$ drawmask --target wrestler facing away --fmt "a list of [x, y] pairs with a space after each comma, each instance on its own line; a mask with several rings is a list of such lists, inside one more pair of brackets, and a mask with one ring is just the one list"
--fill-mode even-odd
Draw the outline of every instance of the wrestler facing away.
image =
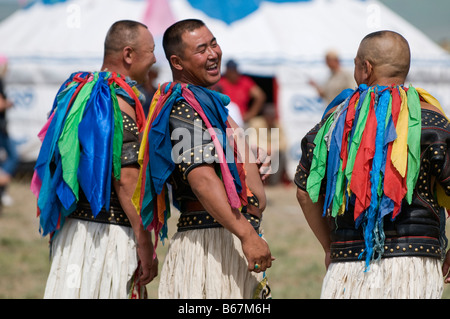
[[[410, 63], [410, 50], [407, 41], [400, 35], [394, 32], [388, 31], [380, 31], [367, 35], [361, 42], [355, 60], [354, 77], [358, 85], [363, 84], [370, 86], [380, 85], [381, 86], [403, 85], [409, 71]], [[325, 251], [325, 264], [327, 269], [329, 269], [330, 263], [330, 249], [331, 241], [330, 237], [331, 229], [329, 219], [322, 217], [324, 200], [323, 196], [319, 196], [319, 199], [315, 204], [310, 198], [307, 192], [299, 187], [297, 190], [297, 198], [308, 223]], [[421, 108], [431, 110], [443, 114], [438, 108], [421, 100]], [[444, 275], [449, 271], [449, 259], [448, 254], [443, 267]], [[404, 202], [402, 210], [409, 211]], [[450, 281], [447, 276], [446, 282]], [[331, 109], [330, 113], [335, 109]]]
[[[154, 54], [155, 46], [154, 40], [152, 35], [145, 25], [140, 25], [135, 33], [117, 24], [122, 30], [112, 28], [105, 38], [105, 50], [102, 71], [111, 71], [130, 78], [138, 83], [144, 83], [147, 75], [152, 65], [156, 62], [156, 58]], [[147, 284], [158, 274], [158, 260], [153, 258], [153, 245], [151, 237], [151, 233], [145, 230], [142, 224], [134, 206], [131, 201], [132, 196], [135, 189], [139, 174], [139, 166], [122, 166], [120, 180], [114, 180], [114, 186], [121, 205], [126, 214], [129, 219], [136, 237], [138, 257], [141, 263], [142, 273], [140, 280], [143, 285]], [[133, 107], [129, 105], [126, 101], [119, 96], [118, 101], [120, 109], [133, 119], [136, 123], [136, 113]]]
[[[364, 84], [371, 86], [376, 84], [383, 85], [402, 85], [409, 70], [409, 47], [407, 43], [398, 38], [393, 34], [389, 34], [389, 36], [362, 41], [354, 61], [354, 77], [357, 85]], [[297, 188], [297, 198], [301, 206], [309, 225], [320, 242], [326, 254], [326, 267], [328, 268], [330, 261], [330, 231], [329, 226], [325, 218], [322, 218], [323, 202], [319, 201], [314, 204], [305, 190]], [[380, 60], [380, 52], [389, 52], [388, 59]], [[329, 111], [330, 114], [334, 108]]]
[[[248, 270], [259, 272], [264, 271], [271, 266], [273, 259], [266, 241], [261, 239], [249, 222], [240, 214], [233, 212], [227, 200], [227, 196], [222, 182], [217, 175], [212, 165], [201, 165], [192, 170], [187, 178], [190, 186], [207, 212], [215, 218], [220, 224], [238, 237], [242, 244], [243, 251], [248, 261]], [[174, 82], [186, 83], [206, 87], [210, 87], [220, 81], [222, 51], [215, 37], [206, 26], [186, 31], [182, 34], [182, 43], [171, 48], [170, 61]], [[266, 205], [265, 193], [257, 165], [248, 159], [245, 167], [247, 175], [247, 185], [259, 201], [259, 207], [248, 205], [248, 212], [260, 218]], [[232, 126], [237, 127], [233, 120], [229, 117]], [[260, 266], [255, 270], [255, 264]]]

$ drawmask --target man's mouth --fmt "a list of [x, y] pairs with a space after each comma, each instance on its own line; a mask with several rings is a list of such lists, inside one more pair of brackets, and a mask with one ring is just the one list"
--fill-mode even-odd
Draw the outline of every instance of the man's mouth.
[[215, 63], [213, 64], [208, 67], [207, 68], [208, 71], [214, 71], [218, 69], [218, 65], [219, 64]]

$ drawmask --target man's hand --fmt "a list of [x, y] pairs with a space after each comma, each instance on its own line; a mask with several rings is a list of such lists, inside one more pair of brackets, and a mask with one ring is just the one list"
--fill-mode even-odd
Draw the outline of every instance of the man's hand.
[[139, 257], [140, 263], [140, 276], [139, 280], [142, 285], [145, 285], [151, 282], [158, 274], [158, 260], [155, 253], [154, 254], [154, 249], [153, 244], [150, 237], [152, 233], [144, 231], [144, 236], [138, 240], [137, 248], [137, 252]]
[[271, 173], [272, 175], [271, 157], [266, 151], [258, 146], [254, 145], [252, 145], [252, 150], [256, 155], [256, 163], [258, 167], [261, 176], [261, 180], [264, 181], [268, 178]]
[[275, 259], [271, 254], [270, 250], [266, 241], [259, 236], [255, 231], [253, 235], [241, 239], [243, 252], [247, 259], [248, 263], [248, 270], [253, 271], [258, 273], [263, 272], [268, 268], [272, 267], [272, 263]]

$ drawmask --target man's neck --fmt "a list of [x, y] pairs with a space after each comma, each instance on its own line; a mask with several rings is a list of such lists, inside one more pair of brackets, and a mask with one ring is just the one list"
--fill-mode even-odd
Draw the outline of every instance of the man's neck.
[[388, 78], [374, 79], [374, 80], [369, 82], [368, 86], [372, 86], [376, 85], [383, 86], [396, 86], [403, 85], [405, 79], [396, 77], [392, 77]]
[[114, 72], [121, 75], [125, 77], [129, 75], [126, 69], [115, 64], [107, 63], [103, 63], [102, 68], [101, 66], [101, 71], [108, 72]]

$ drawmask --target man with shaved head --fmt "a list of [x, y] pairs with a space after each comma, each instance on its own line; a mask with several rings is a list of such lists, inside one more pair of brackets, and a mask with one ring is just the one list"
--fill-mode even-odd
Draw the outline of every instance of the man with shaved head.
[[379, 31], [367, 35], [361, 42], [355, 59], [354, 77], [359, 87], [351, 92], [343, 92], [325, 112], [322, 120], [302, 140], [302, 154], [295, 177], [298, 201], [309, 224], [324, 250], [327, 271], [321, 291], [321, 298], [440, 298], [443, 291], [444, 277], [449, 271], [450, 257], [445, 253], [447, 242], [445, 235], [446, 203], [450, 194], [450, 159], [448, 150], [450, 141], [449, 123], [437, 100], [423, 89], [403, 86], [410, 67], [410, 50], [407, 40], [398, 33], [390, 31]]
[[156, 62], [154, 51], [155, 46], [153, 36], [144, 24], [135, 21], [121, 20], [111, 26], [106, 36], [104, 57], [100, 72], [75, 72], [61, 86], [50, 114], [48, 125], [40, 152], [36, 165], [32, 188], [36, 193], [42, 236], [50, 235], [52, 262], [43, 298], [86, 299], [102, 299], [147, 298], [146, 286], [158, 274], [158, 264], [150, 232], [144, 228], [131, 199], [139, 177], [138, 151], [145, 118], [136, 84], [144, 82], [151, 66]]
[[408, 42], [398, 33], [386, 31], [379, 31], [368, 35], [362, 39], [355, 61], [355, 79], [359, 84], [364, 83], [370, 86], [376, 84], [382, 85], [399, 84], [403, 84], [408, 74], [410, 66], [410, 51]]

